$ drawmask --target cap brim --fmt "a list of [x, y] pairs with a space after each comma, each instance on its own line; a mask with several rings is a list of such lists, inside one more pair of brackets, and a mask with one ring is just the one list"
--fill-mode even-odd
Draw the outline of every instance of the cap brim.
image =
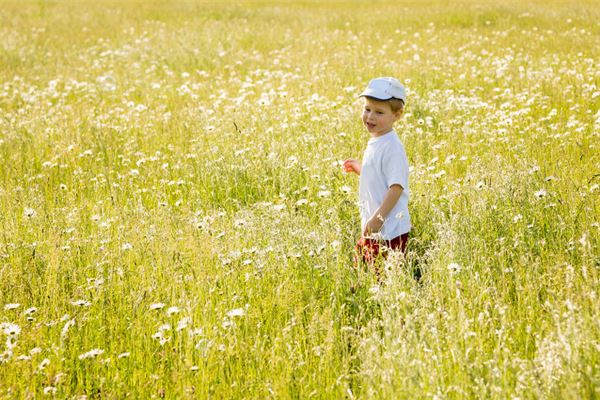
[[388, 100], [393, 98], [393, 96], [384, 94], [382, 94], [378, 91], [368, 88], [360, 94], [359, 97], [367, 97], [374, 98], [380, 100]]

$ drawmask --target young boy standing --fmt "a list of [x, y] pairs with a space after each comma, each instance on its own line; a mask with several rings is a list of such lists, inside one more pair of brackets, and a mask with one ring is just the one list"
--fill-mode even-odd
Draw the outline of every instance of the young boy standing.
[[344, 160], [343, 167], [346, 172], [354, 172], [360, 176], [359, 195], [362, 234], [357, 243], [355, 259], [357, 262], [361, 260], [372, 266], [378, 257], [385, 257], [388, 249], [405, 251], [411, 224], [408, 210], [409, 190], [409, 166], [404, 148], [392, 125], [401, 118], [406, 100], [405, 88], [395, 78], [381, 77], [370, 81], [367, 88], [359, 95], [364, 99], [362, 122], [371, 136], [364, 153], [362, 163], [353, 159]]

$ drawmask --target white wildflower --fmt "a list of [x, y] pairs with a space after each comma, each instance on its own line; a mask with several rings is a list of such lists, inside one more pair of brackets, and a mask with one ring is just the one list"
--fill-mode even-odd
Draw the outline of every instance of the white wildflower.
[[5, 352], [0, 353], [0, 365], [5, 363], [9, 362], [13, 355], [13, 352], [10, 348], [4, 351]]
[[447, 268], [452, 273], [458, 273], [461, 271], [462, 267], [457, 263], [450, 263]]
[[191, 318], [189, 317], [183, 317], [178, 323], [176, 329], [178, 331], [180, 331], [184, 329], [188, 326], [191, 321]]
[[105, 76], [100, 76], [95, 80], [103, 91], [111, 92], [115, 90], [116, 90], [116, 83], [114, 77], [113, 77], [109, 75], [103, 75]]
[[369, 288], [369, 293], [373, 295], [377, 295], [378, 294], [380, 290], [380, 286], [378, 285], [374, 285]]
[[30, 315], [36, 312], [37, 312], [37, 308], [36, 307], [32, 307], [30, 308], [29, 308], [24, 311], [24, 315]]
[[46, 358], [42, 360], [38, 367], [39, 370], [43, 370], [44, 369], [50, 364], [50, 360], [47, 358]]
[[228, 311], [226, 315], [229, 317], [239, 317], [244, 316], [246, 312], [245, 311], [243, 308], [237, 308], [229, 311]]
[[153, 339], [158, 340], [162, 339], [164, 336], [163, 332], [162, 331], [158, 331], [156, 332], [152, 335], [152, 337]]
[[21, 330], [20, 326], [12, 323], [5, 322], [0, 324], [0, 328], [6, 336], [17, 336], [20, 334]]
[[159, 310], [165, 307], [165, 304], [163, 303], [154, 303], [149, 306], [150, 310]]
[[232, 327], [235, 327], [236, 325], [234, 321], [232, 319], [225, 317], [221, 325], [223, 329], [228, 329]]
[[198, 328], [194, 329], [189, 332], [190, 336], [201, 336], [203, 335], [203, 331], [202, 328]]
[[581, 246], [585, 248], [590, 246], [589, 242], [587, 238], [587, 233], [583, 233], [581, 237], [579, 238], [578, 242], [579, 242]]
[[15, 335], [11, 336], [9, 335], [6, 339], [5, 345], [8, 350], [12, 350], [15, 346], [16, 348], [17, 336]]
[[61, 332], [61, 338], [64, 339], [65, 339], [67, 335], [70, 328], [75, 325], [75, 319], [69, 319], [64, 325]]
[[209, 349], [212, 345], [212, 341], [210, 341], [206, 339], [202, 338], [204, 339], [200, 339], [195, 346], [195, 349], [205, 351]]
[[57, 388], [52, 386], [48, 386], [43, 389], [44, 396], [45, 395], [52, 395], [56, 394], [57, 390]]
[[9, 303], [4, 306], [4, 310], [12, 310], [16, 309], [20, 307], [20, 304], [18, 303]]
[[175, 306], [171, 306], [173, 307], [169, 307], [166, 312], [168, 316], [170, 316], [174, 314], [178, 314], [180, 311], [179, 307]]
[[295, 202], [296, 206], [302, 206], [307, 204], [308, 202], [308, 200], [306, 199], [299, 199], [296, 203]]
[[318, 357], [319, 357], [323, 354], [323, 350], [321, 346], [316, 346], [312, 348], [313, 354]]
[[278, 212], [280, 211], [284, 211], [282, 210], [286, 209], [286, 205], [284, 204], [280, 204], [276, 205], [273, 205], [273, 210]]
[[78, 359], [82, 360], [90, 358], [94, 358], [104, 353], [104, 350], [95, 348], [87, 352], [80, 355], [79, 355]]
[[440, 171], [434, 174], [433, 177], [436, 179], [443, 177], [445, 174], [446, 176], [446, 171], [444, 170], [440, 170]]
[[91, 305], [91, 303], [89, 301], [81, 299], [77, 299], [79, 300], [70, 301], [73, 306], [82, 307], [86, 307]]

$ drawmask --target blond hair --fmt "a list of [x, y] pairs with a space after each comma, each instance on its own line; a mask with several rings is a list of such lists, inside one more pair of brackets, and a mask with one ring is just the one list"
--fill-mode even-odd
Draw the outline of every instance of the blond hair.
[[404, 101], [400, 99], [394, 98], [392, 98], [388, 100], [387, 101], [390, 106], [392, 112], [394, 113], [399, 112], [403, 113], [404, 107]]

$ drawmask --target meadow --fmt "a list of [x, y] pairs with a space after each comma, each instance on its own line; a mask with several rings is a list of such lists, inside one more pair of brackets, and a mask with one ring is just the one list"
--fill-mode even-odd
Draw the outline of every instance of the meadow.
[[[152, 399], [156, 398], [305, 399], [591, 399], [600, 397], [600, 12], [597, 1], [260, 1], [134, 1], [0, 0], [0, 398]], [[361, 157], [369, 135], [361, 125], [359, 94], [372, 77], [395, 76], [408, 88], [406, 114], [396, 126], [411, 163], [410, 211], [414, 226], [406, 255], [387, 258], [382, 283], [366, 268], [353, 269], [352, 251], [360, 232], [356, 176], [342, 173], [341, 160]]]

